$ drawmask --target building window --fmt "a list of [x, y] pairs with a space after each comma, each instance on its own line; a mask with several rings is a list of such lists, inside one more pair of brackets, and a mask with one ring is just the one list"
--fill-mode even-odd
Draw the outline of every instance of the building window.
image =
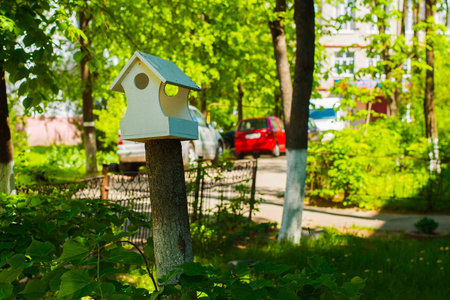
[[341, 24], [341, 30], [344, 31], [354, 31], [355, 29], [355, 21], [354, 21], [356, 17], [355, 10], [351, 8], [355, 6], [355, 1], [353, 0], [344, 0], [343, 2], [338, 4], [337, 6], [336, 13], [336, 18]]
[[[390, 34], [391, 28], [390, 30], [391, 22], [390, 18], [391, 20], [390, 12], [391, 8], [390, 5], [386, 5], [384, 8], [385, 15], [384, 13], [385, 19], [385, 27], [386, 25], [385, 32], [386, 34]], [[369, 33], [372, 34], [377, 34], [379, 33], [378, 24], [378, 18], [376, 15], [372, 15], [371, 18], [372, 22]]]
[[369, 57], [368, 60], [368, 67], [377, 67], [378, 65], [381, 61], [381, 59], [380, 55], [375, 55], [375, 57]]
[[354, 52], [335, 52], [334, 61], [334, 73], [340, 75], [353, 75], [354, 73]]

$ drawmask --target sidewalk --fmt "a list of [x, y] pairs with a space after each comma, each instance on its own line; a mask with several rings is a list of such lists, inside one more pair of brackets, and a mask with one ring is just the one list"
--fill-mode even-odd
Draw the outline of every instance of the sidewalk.
[[[434, 219], [439, 225], [438, 230], [442, 232], [450, 233], [450, 216], [446, 215], [430, 214], [400, 214], [380, 213], [376, 211], [365, 211], [354, 208], [345, 209], [325, 208], [311, 206], [305, 205], [303, 214], [302, 227], [306, 228], [327, 227], [333, 226], [337, 228], [343, 229], [355, 226], [381, 230], [382, 231], [406, 231], [414, 229], [414, 224], [425, 216]], [[254, 215], [253, 220], [260, 222], [276, 222], [280, 225], [282, 220], [283, 206], [284, 199], [266, 195], [264, 202], [260, 203], [258, 212]]]

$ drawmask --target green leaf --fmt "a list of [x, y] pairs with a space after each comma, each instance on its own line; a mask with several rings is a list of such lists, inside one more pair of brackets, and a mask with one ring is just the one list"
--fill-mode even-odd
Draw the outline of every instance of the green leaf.
[[107, 282], [102, 282], [100, 285], [100, 286], [102, 293], [106, 294], [110, 293], [114, 293], [115, 292], [115, 288], [114, 284]]
[[68, 272], [67, 272], [61, 276], [61, 280], [60, 291], [58, 294], [57, 299], [65, 298], [74, 299], [79, 299], [89, 295], [97, 288], [98, 284], [97, 282], [91, 282], [91, 279], [87, 270], [73, 270]]
[[13, 292], [13, 288], [14, 288], [12, 284], [8, 283], [0, 283], [0, 299], [5, 299], [11, 296], [12, 292]]
[[237, 281], [230, 286], [228, 288], [233, 296], [234, 299], [243, 299], [253, 291], [252, 287], [248, 284], [245, 284], [240, 281]]
[[177, 268], [170, 271], [164, 276], [163, 276], [157, 280], [162, 284], [165, 284], [167, 282], [172, 278], [181, 272], [181, 270]]
[[25, 109], [27, 109], [31, 108], [31, 107], [33, 100], [31, 97], [28, 97], [23, 100], [23, 105]]
[[150, 296], [150, 300], [154, 300], [158, 298], [158, 296], [164, 292], [164, 286], [163, 286], [159, 289], [161, 290], [156, 291], [156, 290], [153, 292], [152, 293]]
[[110, 300], [132, 300], [132, 298], [130, 296], [122, 294], [115, 294], [108, 296], [107, 299]]
[[44, 257], [48, 258], [49, 254], [55, 251], [55, 247], [54, 246], [51, 242], [47, 241], [43, 242], [35, 240], [33, 240], [30, 245], [26, 250], [26, 254], [32, 257]]
[[61, 256], [57, 261], [61, 262], [65, 262], [84, 258], [85, 257], [89, 254], [89, 249], [85, 246], [78, 242], [74, 240], [69, 240], [63, 244], [63, 252]]
[[27, 259], [25, 255], [23, 254], [17, 254], [13, 256], [6, 259], [7, 263], [14, 269], [23, 268], [27, 268], [32, 266], [33, 265], [33, 261], [27, 261]]
[[357, 297], [361, 289], [364, 288], [365, 284], [365, 280], [364, 280], [358, 276], [353, 277], [350, 282], [344, 282], [342, 286], [342, 290], [341, 290], [344, 295], [352, 299]]
[[16, 269], [8, 268], [9, 269], [5, 269], [0, 272], [0, 283], [11, 283], [16, 280], [20, 273], [21, 275], [23, 268]]
[[190, 300], [191, 299], [188, 293], [183, 293], [181, 297], [181, 300]]
[[184, 263], [182, 266], [183, 270], [185, 274], [190, 276], [197, 275], [201, 275], [206, 273], [206, 268], [199, 263]]
[[140, 265], [144, 264], [144, 261], [141, 255], [137, 253], [128, 250], [122, 247], [117, 247], [119, 248], [114, 249], [109, 252], [110, 254], [109, 258], [106, 260], [109, 261], [118, 263], [123, 264], [127, 263]]
[[46, 293], [47, 289], [47, 285], [44, 281], [36, 279], [33, 279], [28, 282], [21, 294], [24, 294], [27, 299], [39, 299], [43, 298]]
[[82, 51], [77, 51], [74, 55], [73, 57], [75, 61], [79, 64], [81, 61], [88, 53], [87, 51], [81, 52]]

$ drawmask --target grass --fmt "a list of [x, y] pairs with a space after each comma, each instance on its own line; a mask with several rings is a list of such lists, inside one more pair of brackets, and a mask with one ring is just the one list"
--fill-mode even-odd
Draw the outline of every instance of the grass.
[[[377, 237], [364, 238], [351, 234], [343, 234], [332, 228], [327, 228], [326, 233], [318, 239], [314, 240], [303, 239], [300, 246], [284, 243], [278, 243], [275, 238], [277, 232], [267, 226], [268, 231], [255, 234], [250, 231], [246, 238], [241, 237], [230, 243], [219, 243], [220, 247], [213, 248], [208, 243], [212, 241], [199, 241], [194, 238], [195, 260], [205, 264], [210, 264], [216, 267], [225, 268], [227, 263], [232, 260], [252, 260], [273, 261], [280, 264], [296, 265], [301, 269], [306, 266], [307, 257], [315, 255], [323, 256], [327, 262], [332, 264], [336, 268], [335, 275], [342, 280], [358, 276], [366, 279], [366, 286], [363, 290], [363, 299], [450, 299], [450, 287], [448, 283], [450, 276], [450, 237], [440, 238], [429, 240], [419, 240], [409, 239], [402, 235], [377, 235]], [[225, 239], [230, 239], [230, 235], [221, 237]]]

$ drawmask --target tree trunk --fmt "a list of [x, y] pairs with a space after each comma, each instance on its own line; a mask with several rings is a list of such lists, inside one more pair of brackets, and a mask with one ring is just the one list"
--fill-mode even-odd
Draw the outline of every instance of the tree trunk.
[[[271, 31], [273, 47], [274, 47], [274, 54], [276, 62], [278, 78], [280, 82], [280, 90], [283, 110], [285, 116], [290, 116], [292, 100], [292, 84], [289, 63], [287, 53], [286, 39], [284, 25], [283, 23], [284, 19], [283, 17], [277, 17], [275, 20], [270, 22], [269, 25]], [[276, 0], [275, 12], [281, 13], [286, 11], [286, 0]], [[288, 126], [289, 118], [285, 118], [286, 127]]]
[[0, 193], [13, 194], [15, 189], [14, 184], [14, 175], [13, 168], [14, 164], [13, 155], [13, 145], [12, 138], [9, 125], [9, 112], [7, 100], [6, 82], [5, 73], [2, 67], [0, 65]]
[[295, 0], [294, 9], [295, 7], [294, 17], [296, 28], [297, 50], [292, 101], [292, 105], [284, 105], [286, 126], [287, 170], [287, 179], [282, 221], [279, 234], [279, 240], [288, 240], [296, 243], [300, 243], [303, 207], [304, 203], [306, 171], [307, 155], [308, 133], [309, 105], [313, 82], [315, 41], [315, 23], [314, 0]]
[[[382, 42], [385, 42], [385, 46], [382, 52], [382, 58], [384, 62], [388, 62], [388, 63], [384, 65], [385, 80], [389, 80], [391, 73], [392, 69], [389, 63], [391, 62], [390, 55], [389, 56], [390, 47], [386, 40]], [[395, 96], [393, 97], [387, 94], [385, 96], [388, 102], [389, 106], [388, 115], [391, 116], [396, 116], [397, 112], [397, 99]], [[384, 16], [382, 20], [378, 19], [378, 30], [380, 35], [386, 35], [387, 21], [385, 17]], [[383, 5], [383, 9], [386, 11], [388, 7]], [[380, 4], [378, 3], [378, 5], [382, 5]], [[389, 39], [389, 37], [386, 38]]]
[[244, 83], [240, 82], [238, 84], [238, 101], [237, 105], [238, 115], [238, 122], [240, 122], [243, 118], [243, 98], [244, 94], [243, 89], [243, 84]]
[[426, 40], [426, 63], [429, 67], [426, 71], [425, 93], [424, 98], [424, 110], [425, 122], [426, 136], [431, 144], [432, 149], [430, 153], [430, 171], [434, 172], [436, 171], [440, 173], [438, 143], [438, 134], [435, 116], [434, 105], [434, 46], [433, 39], [434, 31], [433, 26], [434, 24], [430, 22], [434, 15], [433, 6], [435, 6], [435, 0], [425, 0], [425, 13], [427, 24], [425, 42]]
[[401, 25], [400, 31], [399, 35], [401, 35], [405, 36], [406, 34], [406, 27], [408, 12], [408, 0], [403, 0], [402, 14]]
[[[81, 43], [80, 51], [88, 53], [83, 58], [80, 63], [80, 70], [83, 90], [82, 94], [83, 104], [83, 117], [84, 137], [84, 141], [86, 156], [86, 172], [89, 173], [97, 172], [97, 166], [96, 153], [97, 149], [96, 142], [96, 134], [95, 132], [93, 108], [94, 103], [92, 93], [92, 77], [87, 63], [90, 59], [89, 51], [87, 49], [87, 41], [80, 36], [80, 45]], [[86, 32], [89, 21], [84, 11], [80, 11], [79, 15], [80, 31]]]
[[[160, 278], [176, 267], [184, 263], [193, 261], [192, 243], [190, 234], [189, 219], [187, 207], [187, 200], [181, 146], [180, 140], [150, 140], [145, 143], [147, 165], [149, 180], [153, 230], [154, 248], [157, 270], [157, 277]], [[169, 282], [175, 284], [178, 280], [178, 276]]]

